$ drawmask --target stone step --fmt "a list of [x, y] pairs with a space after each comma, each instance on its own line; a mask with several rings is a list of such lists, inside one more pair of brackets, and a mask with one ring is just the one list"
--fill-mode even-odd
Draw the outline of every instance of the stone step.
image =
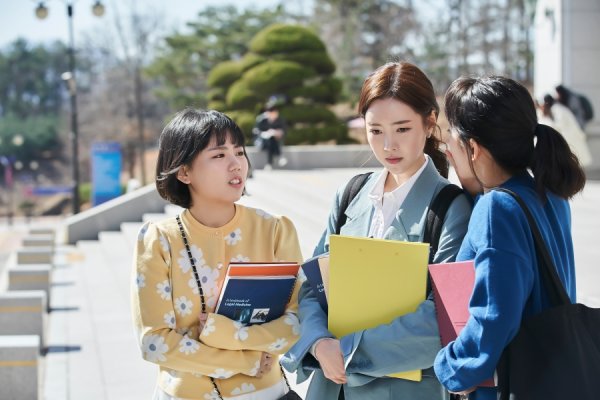
[[36, 335], [5, 335], [0, 337], [0, 387], [2, 399], [19, 400], [39, 400], [39, 384], [38, 380], [40, 367], [40, 337]]
[[0, 293], [0, 335], [36, 335], [40, 337], [43, 346], [46, 342], [46, 337], [45, 333], [47, 320], [47, 308], [46, 293], [41, 290], [17, 290]]
[[17, 256], [17, 264], [52, 264], [53, 260], [53, 253], [54, 255], [53, 247], [28, 247], [16, 250]]
[[47, 247], [54, 248], [55, 243], [54, 241], [55, 239], [53, 235], [45, 235], [47, 234], [39, 235], [33, 235], [31, 234], [23, 238], [22, 243], [24, 247]]
[[124, 235], [124, 237], [128, 244], [132, 249], [136, 245], [139, 232], [144, 223], [141, 222], [125, 222], [120, 225], [121, 231]]
[[143, 215], [143, 222], [158, 221], [160, 221], [168, 218], [171, 216], [164, 213], [147, 213]]
[[23, 265], [17, 264], [18, 265], [13, 265], [8, 268], [8, 276], [7, 278], [9, 291], [22, 290], [28, 291], [33, 290], [43, 290], [46, 294], [46, 308], [49, 309], [51, 302], [50, 293], [50, 286], [52, 271], [52, 266], [48, 264], [27, 264]]
[[56, 233], [55, 229], [44, 227], [33, 227], [29, 229], [29, 233], [31, 234], [38, 235], [51, 235], [55, 237]]

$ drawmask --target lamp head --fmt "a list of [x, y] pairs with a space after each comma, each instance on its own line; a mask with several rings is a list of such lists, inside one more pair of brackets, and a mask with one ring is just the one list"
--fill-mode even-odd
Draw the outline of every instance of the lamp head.
[[43, 2], [40, 2], [36, 8], [35, 10], [35, 14], [37, 18], [41, 20], [45, 19], [48, 15], [48, 9], [44, 4]]
[[103, 16], [105, 12], [105, 8], [103, 4], [98, 0], [99, 1], [96, 1], [92, 7], [92, 13], [97, 17], [101, 17]]

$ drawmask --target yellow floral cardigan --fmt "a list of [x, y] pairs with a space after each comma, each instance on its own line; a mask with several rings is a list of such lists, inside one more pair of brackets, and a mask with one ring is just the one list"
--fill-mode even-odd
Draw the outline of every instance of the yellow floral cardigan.
[[182, 220], [203, 289], [209, 315], [202, 333], [198, 328], [201, 305], [198, 289], [175, 217], [156, 223], [147, 223], [140, 230], [134, 258], [134, 275], [132, 293], [132, 308], [134, 324], [144, 359], [160, 366], [158, 385], [165, 392], [174, 397], [190, 399], [218, 399], [208, 376], [214, 378], [223, 396], [228, 397], [259, 391], [277, 384], [282, 378], [280, 370], [275, 366], [261, 378], [255, 378], [262, 352], [283, 355], [299, 337], [299, 324], [297, 316], [297, 294], [300, 281], [296, 286], [285, 314], [276, 320], [260, 325], [245, 326], [213, 312], [228, 263], [232, 261], [292, 261], [301, 262], [302, 258], [296, 231], [291, 221], [284, 217], [275, 217], [259, 209], [236, 205], [236, 214], [230, 222], [219, 228], [206, 227], [194, 219], [187, 209], [182, 214]]

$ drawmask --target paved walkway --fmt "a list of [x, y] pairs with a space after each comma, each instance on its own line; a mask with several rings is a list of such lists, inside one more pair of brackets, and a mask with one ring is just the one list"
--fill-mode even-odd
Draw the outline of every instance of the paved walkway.
[[[45, 359], [44, 384], [44, 398], [48, 400], [146, 400], [151, 398], [157, 367], [141, 359], [134, 336], [129, 311], [129, 283], [131, 267], [131, 252], [139, 224], [128, 223], [123, 226], [123, 232], [102, 233], [99, 241], [84, 241], [75, 246], [58, 246], [52, 288], [52, 311], [49, 321], [49, 349]], [[288, 215], [295, 223], [300, 237], [302, 250], [305, 257], [309, 256], [323, 229], [335, 190], [340, 183], [362, 170], [350, 169], [287, 171], [257, 171], [248, 185], [249, 196], [243, 198], [242, 203], [263, 208], [273, 213]], [[600, 308], [600, 270], [596, 266], [600, 256], [600, 246], [596, 244], [600, 231], [600, 182], [589, 182], [585, 192], [573, 200], [573, 220], [579, 296], [580, 301]], [[297, 389], [304, 394], [306, 385]]]

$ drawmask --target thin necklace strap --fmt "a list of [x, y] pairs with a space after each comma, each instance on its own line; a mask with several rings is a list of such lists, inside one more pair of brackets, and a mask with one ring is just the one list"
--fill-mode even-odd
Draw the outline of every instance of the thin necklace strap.
[[[201, 305], [202, 313], [206, 313], [206, 306], [204, 294], [203, 290], [196, 267], [194, 258], [191, 252], [186, 234], [181, 221], [180, 215], [177, 215], [176, 218], [180, 231], [182, 239], [188, 255], [189, 259], [195, 278], [199, 291], [201, 301]], [[213, 377], [209, 377], [214, 389], [221, 400], [223, 399], [222, 395]]]
[[196, 267], [194, 258], [192, 255], [191, 250], [189, 246], [188, 240], [179, 215], [177, 215], [176, 218], [180, 231], [189, 259], [197, 285], [199, 290], [201, 302], [201, 307], [202, 313], [206, 313], [206, 306], [204, 293]]

